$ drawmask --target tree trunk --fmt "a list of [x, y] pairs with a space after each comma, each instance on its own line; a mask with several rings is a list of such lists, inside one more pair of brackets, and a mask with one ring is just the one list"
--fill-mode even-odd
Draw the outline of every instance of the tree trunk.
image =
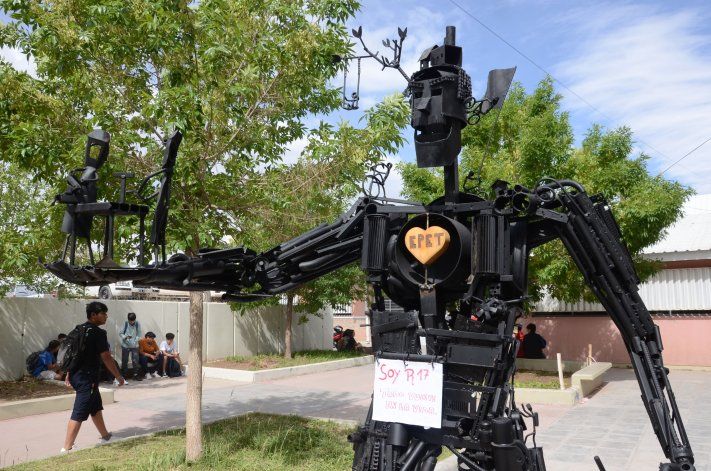
[[289, 359], [292, 358], [292, 330], [293, 308], [293, 304], [294, 294], [287, 294], [286, 316], [285, 337], [285, 348], [284, 357]]
[[203, 329], [203, 292], [190, 292], [189, 324], [189, 349], [188, 374], [186, 398], [186, 461], [191, 462], [199, 460], [202, 454], [202, 422], [201, 418], [202, 386], [202, 351], [203, 343], [202, 339]]

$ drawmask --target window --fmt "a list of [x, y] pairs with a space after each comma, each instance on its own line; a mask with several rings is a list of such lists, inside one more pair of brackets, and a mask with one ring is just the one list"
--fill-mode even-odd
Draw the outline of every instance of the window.
[[336, 316], [352, 316], [352, 306], [349, 304], [337, 304], [332, 306], [333, 315]]

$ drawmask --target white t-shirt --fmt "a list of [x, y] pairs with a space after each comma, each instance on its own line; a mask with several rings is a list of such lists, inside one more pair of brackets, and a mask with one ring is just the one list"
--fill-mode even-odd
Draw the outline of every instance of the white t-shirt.
[[177, 351], [175, 347], [175, 343], [169, 345], [166, 340], [162, 341], [159, 347], [161, 351], [172, 354], [177, 353]]

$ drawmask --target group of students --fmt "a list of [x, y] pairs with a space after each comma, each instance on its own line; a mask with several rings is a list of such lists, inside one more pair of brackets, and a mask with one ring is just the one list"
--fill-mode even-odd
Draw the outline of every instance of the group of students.
[[173, 333], [167, 333], [164, 340], [158, 346], [155, 333], [148, 331], [141, 337], [142, 330], [140, 324], [136, 319], [136, 314], [132, 312], [128, 314], [123, 327], [119, 333], [122, 353], [121, 358], [121, 371], [124, 376], [128, 377], [128, 361], [130, 356], [133, 373], [133, 379], [139, 381], [153, 377], [172, 377], [181, 376], [182, 364], [178, 350], [174, 342], [175, 337]]
[[[182, 364], [179, 353], [175, 344], [175, 334], [167, 333], [164, 340], [158, 345], [156, 341], [156, 334], [150, 331], [141, 336], [141, 327], [136, 318], [136, 314], [132, 312], [128, 314], [123, 327], [119, 333], [122, 353], [120, 370], [123, 376], [128, 376], [128, 359], [131, 358], [132, 366], [132, 379], [139, 381], [153, 377], [176, 377], [182, 375]], [[37, 379], [46, 380], [64, 380], [67, 373], [60, 368], [57, 358], [62, 342], [68, 335], [61, 333], [57, 338], [50, 341], [44, 350], [32, 353], [26, 360], [27, 371]], [[114, 380], [113, 376], [106, 371], [108, 381]]]

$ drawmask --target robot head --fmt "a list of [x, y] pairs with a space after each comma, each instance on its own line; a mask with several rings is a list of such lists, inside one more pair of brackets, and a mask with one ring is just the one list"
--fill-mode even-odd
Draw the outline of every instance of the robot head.
[[412, 126], [415, 130], [414, 140], [418, 167], [432, 167], [448, 165], [453, 163], [461, 149], [461, 129], [467, 125], [466, 103], [471, 99], [471, 81], [468, 75], [461, 67], [462, 53], [461, 48], [454, 45], [455, 27], [448, 26], [444, 46], [435, 46], [425, 50], [420, 58], [421, 69], [412, 76], [409, 87], [411, 94]]

